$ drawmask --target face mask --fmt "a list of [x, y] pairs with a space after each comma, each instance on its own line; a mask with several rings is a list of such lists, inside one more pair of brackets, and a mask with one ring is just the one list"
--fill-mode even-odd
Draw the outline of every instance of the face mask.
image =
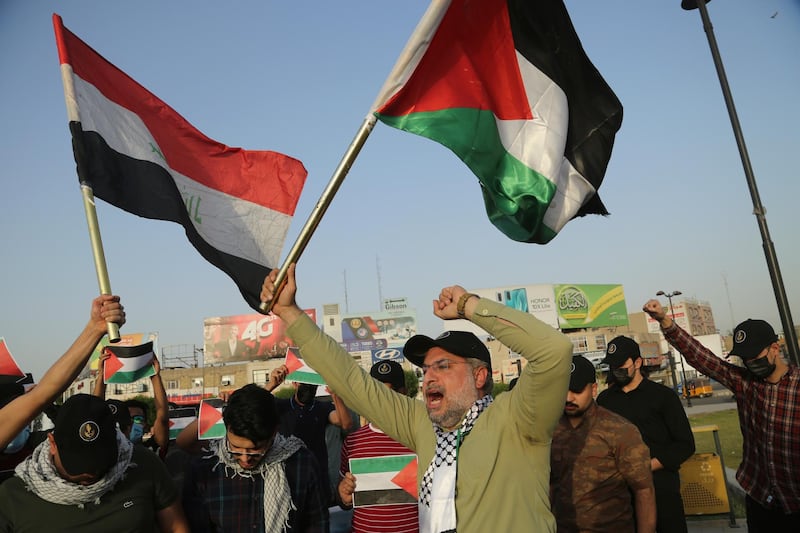
[[616, 383], [620, 386], [624, 387], [632, 381], [633, 377], [628, 373], [628, 368], [620, 368], [612, 369], [612, 374]]
[[745, 361], [746, 368], [758, 379], [764, 380], [774, 372], [776, 368], [775, 364], [769, 362], [768, 357], [761, 357], [761, 358]]
[[141, 443], [143, 436], [144, 432], [143, 425], [138, 423], [133, 423], [131, 427], [130, 436], [130, 441], [134, 443]]
[[24, 447], [27, 442], [30, 435], [30, 427], [25, 427], [6, 447], [3, 451], [3, 453], [8, 454], [14, 454], [20, 451]]

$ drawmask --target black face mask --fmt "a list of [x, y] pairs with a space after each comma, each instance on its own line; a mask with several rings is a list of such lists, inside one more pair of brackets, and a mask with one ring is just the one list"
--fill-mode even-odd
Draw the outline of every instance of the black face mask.
[[628, 369], [620, 367], [612, 370], [612, 374], [615, 382], [620, 386], [624, 387], [632, 381], [633, 377], [628, 373]]
[[746, 367], [752, 375], [758, 379], [763, 380], [770, 376], [776, 369], [776, 365], [769, 362], [768, 357], [761, 357], [761, 358], [749, 360], [744, 363]]
[[316, 393], [316, 386], [305, 384], [301, 384], [298, 388], [296, 394], [298, 402], [299, 402], [305, 405], [313, 401], [315, 397]]

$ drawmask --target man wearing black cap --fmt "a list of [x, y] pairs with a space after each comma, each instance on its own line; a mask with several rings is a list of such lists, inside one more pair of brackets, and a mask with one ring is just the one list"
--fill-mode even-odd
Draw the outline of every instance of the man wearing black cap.
[[641, 372], [642, 360], [638, 344], [631, 338], [618, 336], [608, 343], [603, 363], [608, 364], [614, 384], [601, 393], [596, 400], [599, 405], [628, 419], [638, 428], [642, 438], [650, 451], [657, 510], [657, 523], [656, 530], [660, 533], [684, 533], [688, 531], [681, 497], [679, 472], [680, 465], [695, 452], [694, 437], [685, 412], [677, 395], [669, 388], [649, 380]]
[[559, 533], [576, 533], [580, 531], [607, 531], [617, 533], [651, 533], [655, 531], [656, 511], [649, 450], [643, 441], [637, 428], [625, 418], [596, 405], [594, 398], [597, 394], [596, 371], [594, 365], [586, 358], [578, 355], [573, 357], [570, 382], [563, 414], [554, 432], [551, 456], [550, 490], [552, 510], [557, 522]]
[[435, 339], [418, 335], [411, 338], [404, 347], [404, 356], [423, 370], [423, 403], [390, 390], [369, 376], [335, 340], [323, 334], [310, 318], [296, 305], [295, 265], [289, 267], [284, 288], [275, 294], [276, 269], [264, 281], [261, 296], [263, 301], [274, 300], [272, 310], [288, 325], [287, 335], [299, 345], [304, 358], [347, 403], [390, 436], [418, 454], [420, 532], [427, 533], [456, 530], [462, 533], [493, 531], [555, 532], [555, 521], [549, 509], [548, 470], [552, 432], [561, 412], [568, 384], [572, 345], [568, 338], [530, 314], [475, 295], [458, 286], [444, 287], [433, 304], [434, 315], [443, 320], [468, 319], [529, 361], [513, 391], [491, 398], [493, 384], [490, 353], [484, 344], [472, 333], [449, 331]]
[[177, 498], [177, 492], [165, 468], [156, 456], [145, 450], [138, 450], [117, 430], [115, 417], [102, 399], [87, 394], [78, 394], [70, 398], [59, 408], [53, 431], [16, 470], [16, 476], [0, 485], [0, 531], [113, 531], [152, 532], [157, 523], [161, 531], [188, 532], [188, 526]]
[[778, 338], [771, 326], [765, 321], [749, 319], [735, 327], [733, 338], [734, 343], [730, 355], [736, 355], [743, 360], [744, 368], [722, 360], [673, 322], [657, 300], [649, 300], [642, 309], [660, 324], [665, 337], [686, 359], [693, 367], [731, 390], [737, 402], [741, 431], [743, 438], [743, 458], [735, 476], [746, 493], [747, 526], [750, 533], [786, 531], [800, 531], [800, 373], [796, 366], [787, 364], [781, 356]]
[[[338, 493], [340, 504], [343, 509], [350, 509], [353, 504], [353, 497], [358, 479], [350, 472], [349, 461], [351, 459], [409, 455], [413, 452], [387, 435], [373, 424], [369, 423], [349, 435], [342, 446], [340, 473], [342, 477], [338, 487]], [[356, 508], [353, 514], [352, 529], [353, 533], [369, 533], [378, 529], [382, 523], [385, 526], [391, 525], [391, 533], [415, 533], [419, 530], [417, 506], [415, 499], [413, 503], [397, 503]], [[370, 368], [370, 375], [391, 390], [406, 394], [405, 375], [401, 365], [394, 361], [379, 361]]]

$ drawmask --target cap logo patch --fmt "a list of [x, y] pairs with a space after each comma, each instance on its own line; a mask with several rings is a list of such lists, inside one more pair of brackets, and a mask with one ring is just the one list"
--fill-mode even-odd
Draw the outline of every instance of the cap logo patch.
[[738, 344], [743, 342], [746, 338], [746, 332], [743, 330], [739, 330], [735, 335], [735, 342]]
[[571, 373], [574, 373], [576, 369], [576, 366], [574, 362], [571, 365]]
[[117, 406], [116, 404], [109, 404], [108, 407], [112, 414], [116, 415], [118, 411]]
[[446, 331], [437, 337], [437, 340], [446, 338], [446, 337], [450, 336], [450, 331]]
[[82, 424], [79, 429], [79, 437], [85, 442], [91, 442], [97, 439], [100, 433], [98, 424], [93, 421], [87, 421]]
[[383, 362], [385, 363], [380, 364], [378, 368], [377, 367], [377, 372], [382, 375], [385, 375], [390, 374], [391, 370], [391, 366], [387, 363]]
[[609, 354], [613, 354], [616, 352], [617, 346], [618, 345], [611, 343], [613, 344], [609, 344], [607, 352]]

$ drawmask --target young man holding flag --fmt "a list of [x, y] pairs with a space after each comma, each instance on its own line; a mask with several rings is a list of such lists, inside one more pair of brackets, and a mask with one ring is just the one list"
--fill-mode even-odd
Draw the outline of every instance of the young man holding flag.
[[424, 403], [391, 391], [368, 375], [336, 341], [321, 332], [296, 303], [295, 265], [290, 265], [284, 288], [276, 294], [277, 270], [273, 270], [263, 283], [261, 299], [273, 303], [272, 310], [287, 323], [287, 335], [297, 343], [306, 362], [318, 371], [347, 404], [418, 455], [420, 532], [435, 533], [457, 530], [461, 533], [493, 531], [520, 531], [555, 532], [555, 523], [549, 508], [549, 481], [550, 441], [566, 396], [573, 345], [564, 335], [529, 314], [469, 293], [461, 286], [444, 287], [432, 306], [436, 317], [446, 320], [467, 318], [529, 361], [513, 391], [492, 399], [491, 358], [487, 348], [473, 333], [449, 331], [434, 339], [420, 335], [413, 336], [404, 347], [404, 356], [424, 371]]

